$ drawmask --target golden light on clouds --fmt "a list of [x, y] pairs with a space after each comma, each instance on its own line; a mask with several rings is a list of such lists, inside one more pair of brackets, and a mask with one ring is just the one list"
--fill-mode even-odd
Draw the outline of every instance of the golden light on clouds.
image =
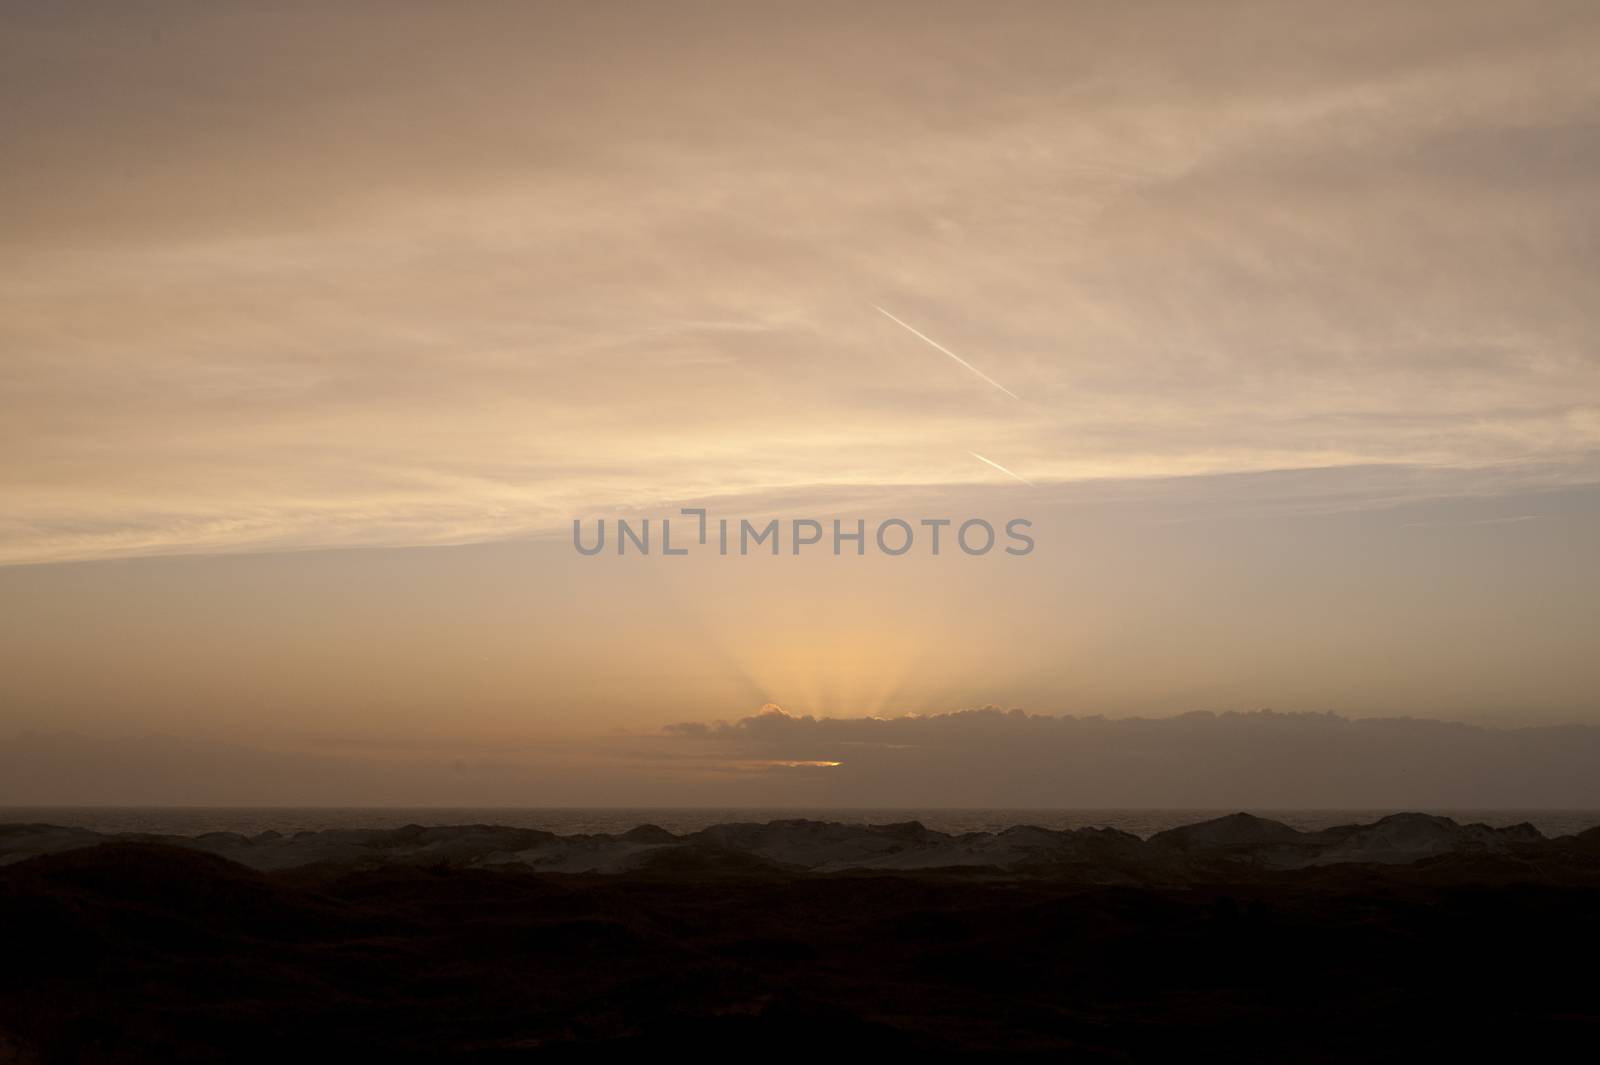
[[796, 768], [835, 768], [841, 766], [843, 762], [835, 761], [805, 760], [780, 760], [754, 763], [759, 767]]
[[686, 499], [837, 489], [983, 483], [968, 455], [986, 454], [1037, 483], [1373, 464], [1463, 468], [1555, 463], [1586, 479], [1599, 435], [1592, 224], [1595, 18], [1565, 5], [1365, 5], [1205, 12], [1157, 3], [1128, 10], [1047, 5], [1001, 20], [982, 7], [818, 7], [805, 15], [708, 4], [668, 12], [490, 5], [384, 10], [379, 33], [365, 9], [172, 8], [154, 33], [131, 11], [13, 10], [0, 57], [17, 91], [7, 107], [0, 292], [2, 561], [19, 562], [165, 552], [477, 541], [554, 528], [572, 515]]
[[[1592, 716], [1600, 469], [1599, 7], [1579, 3], [1109, 4], [107, 4], [6, 4], [0, 18], [0, 596], [0, 725], [289, 735], [299, 742], [487, 743], [739, 717], [770, 700], [801, 714], [895, 714], [991, 704], [1109, 715], [1272, 705], [1377, 714]], [[1030, 557], [580, 557], [566, 540], [573, 519], [659, 519], [689, 504], [737, 518], [1031, 518], [1040, 548]], [[822, 772], [838, 750], [797, 760]]]

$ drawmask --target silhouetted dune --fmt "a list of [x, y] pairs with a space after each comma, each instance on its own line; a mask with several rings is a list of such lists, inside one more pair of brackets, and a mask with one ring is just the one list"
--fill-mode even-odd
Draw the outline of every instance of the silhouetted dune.
[[[705, 843], [662, 845], [635, 871], [606, 876], [533, 873], [519, 863], [478, 867], [408, 860], [341, 868], [322, 863], [263, 873], [191, 847], [118, 841], [37, 856], [0, 869], [0, 924], [7, 932], [7, 964], [0, 968], [0, 1031], [23, 1061], [101, 1063], [321, 1059], [502, 1061], [648, 1050], [720, 1055], [983, 1049], [1111, 1062], [1180, 1055], [1248, 1061], [1336, 1061], [1504, 1052], [1522, 1059], [1600, 1031], [1600, 1011], [1583, 968], [1600, 945], [1600, 831], [1577, 837], [1444, 852], [1408, 864], [1329, 864], [1287, 869], [1230, 860], [1182, 867], [1176, 883], [1096, 883], [1088, 876], [994, 870], [789, 872], [745, 851]], [[1266, 826], [1228, 818], [1186, 838], [1279, 847], [1285, 837]], [[729, 833], [747, 839], [774, 834], [772, 825]], [[916, 843], [922, 833], [897, 825], [889, 834]], [[803, 825], [804, 837], [829, 838], [826, 827]]]
[[1221, 861], [1282, 870], [1347, 862], [1404, 863], [1442, 854], [1530, 854], [1567, 845], [1547, 840], [1530, 824], [1498, 828], [1421, 814], [1396, 814], [1369, 824], [1344, 825], [1311, 832], [1241, 813], [1157, 833], [1148, 840], [1110, 828], [1055, 830], [1023, 825], [996, 832], [944, 833], [914, 822], [871, 825], [802, 820], [719, 824], [681, 836], [647, 824], [619, 834], [558, 835], [540, 830], [484, 825], [408, 827], [386, 830], [343, 829], [281, 834], [209, 833], [197, 836], [105, 835], [45, 825], [0, 825], [0, 865], [113, 840], [159, 843], [216, 854], [261, 871], [323, 865], [339, 868], [399, 864], [487, 867], [515, 865], [548, 872], [617, 874], [655, 869], [776, 869], [826, 873], [852, 870], [987, 869], [1060, 876], [1074, 870], [1093, 879], [1183, 880]]

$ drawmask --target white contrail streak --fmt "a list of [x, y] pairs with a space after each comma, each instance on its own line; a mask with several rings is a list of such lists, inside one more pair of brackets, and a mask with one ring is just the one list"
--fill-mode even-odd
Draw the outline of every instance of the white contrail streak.
[[881, 307], [871, 305], [880, 313], [936, 349], [945, 354], [970, 371], [991, 385], [1015, 399], [1021, 398], [962, 358]]
[[982, 462], [1030, 487], [1036, 487], [1033, 482], [1029, 481], [1003, 466], [975, 452], [969, 450], [969, 454]]

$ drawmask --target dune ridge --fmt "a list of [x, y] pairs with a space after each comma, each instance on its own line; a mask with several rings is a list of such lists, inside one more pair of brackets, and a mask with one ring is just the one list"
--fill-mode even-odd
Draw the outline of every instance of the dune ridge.
[[1049, 829], [1022, 824], [994, 832], [946, 833], [917, 823], [859, 824], [803, 820], [719, 824], [681, 835], [647, 823], [622, 833], [557, 835], [543, 830], [482, 824], [308, 831], [291, 834], [214, 832], [195, 836], [113, 833], [41, 824], [0, 824], [0, 866], [47, 854], [112, 843], [158, 843], [210, 853], [262, 872], [318, 865], [359, 868], [405, 865], [522, 868], [540, 872], [610, 874], [681, 868], [755, 868], [820, 874], [862, 871], [996, 870], [1012, 874], [1098, 874], [1144, 878], [1189, 875], [1218, 864], [1266, 870], [1291, 870], [1348, 863], [1406, 864], [1447, 855], [1536, 860], [1540, 855], [1600, 847], [1600, 829], [1549, 840], [1527, 823], [1498, 828], [1419, 813], [1394, 814], [1371, 822], [1305, 832], [1276, 821], [1239, 813], [1156, 833], [1147, 839], [1112, 828]]

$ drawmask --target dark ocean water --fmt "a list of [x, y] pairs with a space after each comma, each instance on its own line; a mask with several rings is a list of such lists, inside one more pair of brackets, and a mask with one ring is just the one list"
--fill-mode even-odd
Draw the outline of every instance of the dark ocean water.
[[[133, 832], [186, 835], [226, 830], [251, 835], [270, 829], [286, 834], [309, 830], [481, 824], [536, 828], [561, 834], [620, 833], [642, 824], [653, 824], [676, 833], [692, 832], [716, 823], [769, 821], [795, 818], [852, 823], [883, 824], [915, 820], [930, 828], [947, 832], [994, 831], [1021, 824], [1056, 829], [1109, 826], [1141, 836], [1239, 811], [1230, 809], [1125, 809], [1117, 810], [757, 808], [497, 808], [349, 807], [327, 808], [265, 807], [239, 808], [173, 807], [0, 807], [0, 823], [28, 822], [87, 828], [102, 832]], [[1498, 827], [1527, 821], [1549, 837], [1576, 833], [1600, 824], [1600, 811], [1427, 809], [1413, 812], [1440, 814], [1464, 823], [1479, 822]], [[1398, 809], [1291, 810], [1249, 809], [1244, 811], [1307, 830], [1354, 823], [1369, 823]]]

